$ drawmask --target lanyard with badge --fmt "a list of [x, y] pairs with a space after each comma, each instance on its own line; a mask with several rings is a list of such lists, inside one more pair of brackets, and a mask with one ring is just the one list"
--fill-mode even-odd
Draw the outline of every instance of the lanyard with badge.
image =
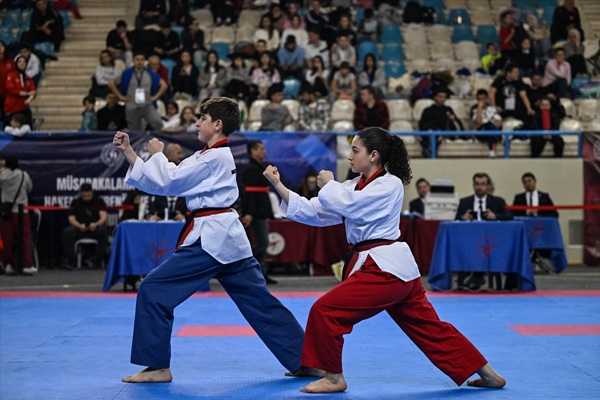
[[146, 96], [145, 91], [144, 89], [140, 87], [142, 82], [143, 75], [145, 71], [143, 69], [139, 76], [137, 74], [135, 71], [133, 72], [137, 81], [138, 85], [138, 86], [135, 90], [135, 95], [134, 102], [137, 104], [144, 104], [146, 101]]

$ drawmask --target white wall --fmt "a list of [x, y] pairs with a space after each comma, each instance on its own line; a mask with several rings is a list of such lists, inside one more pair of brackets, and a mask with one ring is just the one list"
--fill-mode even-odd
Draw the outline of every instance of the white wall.
[[[521, 182], [521, 177], [524, 172], [531, 172], [536, 176], [538, 189], [549, 193], [555, 205], [582, 205], [584, 200], [583, 163], [582, 159], [564, 159], [541, 158], [537, 159], [417, 159], [411, 160], [413, 180], [406, 188], [404, 205], [403, 209], [407, 209], [409, 201], [417, 196], [414, 184], [418, 178], [423, 177], [432, 183], [437, 179], [451, 179], [460, 198], [473, 194], [472, 183], [472, 175], [476, 172], [487, 172], [495, 183], [495, 195], [503, 197], [509, 205], [513, 202], [514, 195], [524, 191]], [[582, 224], [577, 225], [583, 218], [583, 211], [577, 210], [559, 210], [560, 216], [559, 220], [569, 264], [582, 264], [583, 250], [581, 244], [569, 244], [577, 238], [583, 236], [583, 232], [573, 232], [571, 236], [569, 225], [573, 229], [582, 229]], [[347, 160], [339, 160], [338, 165], [338, 174], [339, 180], [345, 179], [349, 166]]]

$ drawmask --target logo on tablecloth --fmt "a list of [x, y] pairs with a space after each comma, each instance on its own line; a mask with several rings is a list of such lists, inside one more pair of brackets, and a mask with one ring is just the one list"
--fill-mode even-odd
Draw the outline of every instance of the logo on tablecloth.
[[481, 237], [476, 243], [475, 246], [475, 251], [478, 257], [482, 259], [489, 257], [493, 249], [494, 249], [500, 245], [496, 237], [488, 235]]
[[533, 239], [537, 239], [544, 230], [545, 229], [544, 224], [542, 221], [532, 221], [528, 226], [528, 234], [529, 238]]
[[148, 248], [148, 253], [149, 257], [156, 266], [163, 261], [165, 257], [165, 254], [173, 250], [174, 249], [174, 245], [172, 241], [163, 238], [159, 238], [151, 244]]
[[269, 245], [266, 251], [268, 255], [276, 256], [282, 253], [286, 245], [284, 237], [280, 234], [276, 232], [270, 232], [269, 235]]

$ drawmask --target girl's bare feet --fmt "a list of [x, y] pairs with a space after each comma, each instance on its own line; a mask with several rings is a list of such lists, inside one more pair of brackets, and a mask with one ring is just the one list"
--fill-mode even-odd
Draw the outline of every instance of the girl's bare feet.
[[300, 368], [293, 372], [287, 372], [286, 371], [285, 376], [296, 377], [324, 377], [326, 373], [325, 371], [319, 369], [303, 366], [300, 367]]
[[506, 380], [496, 373], [488, 363], [478, 370], [477, 374], [481, 377], [474, 380], [467, 381], [467, 385], [471, 386], [493, 388], [501, 388], [505, 386]]
[[133, 375], [122, 378], [122, 382], [133, 383], [163, 383], [172, 381], [172, 376], [170, 368], [166, 368], [160, 369], [149, 367]]
[[299, 390], [306, 393], [322, 393], [343, 392], [347, 387], [343, 374], [334, 374], [326, 373], [324, 378], [317, 381], [313, 382], [306, 386]]

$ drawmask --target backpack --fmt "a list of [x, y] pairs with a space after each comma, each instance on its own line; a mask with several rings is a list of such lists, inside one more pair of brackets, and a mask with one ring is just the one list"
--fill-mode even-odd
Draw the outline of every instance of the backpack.
[[424, 76], [417, 84], [412, 90], [410, 98], [411, 103], [414, 104], [418, 99], [428, 97], [428, 93], [432, 84], [431, 80], [428, 76]]
[[423, 22], [422, 19], [422, 15], [421, 6], [418, 2], [414, 1], [409, 1], [404, 8], [403, 15], [403, 23], [419, 23]]

